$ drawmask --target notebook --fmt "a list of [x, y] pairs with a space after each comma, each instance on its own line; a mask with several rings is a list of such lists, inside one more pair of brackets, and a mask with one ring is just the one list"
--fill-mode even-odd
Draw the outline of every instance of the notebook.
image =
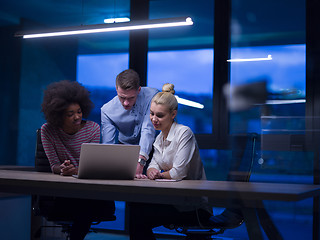
[[79, 164], [78, 173], [75, 177], [82, 179], [114, 179], [129, 180], [134, 179], [138, 160], [139, 157], [140, 145], [108, 144], [83, 143], [81, 146], [80, 159]]

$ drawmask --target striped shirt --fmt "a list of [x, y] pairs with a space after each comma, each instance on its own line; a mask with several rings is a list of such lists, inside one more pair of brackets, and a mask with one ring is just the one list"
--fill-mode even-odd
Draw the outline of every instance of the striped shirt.
[[72, 164], [76, 167], [78, 167], [79, 163], [81, 144], [84, 143], [90, 143], [88, 142], [99, 143], [100, 141], [100, 127], [97, 123], [90, 121], [86, 121], [85, 125], [76, 133], [72, 135], [67, 134], [60, 128], [56, 128], [51, 125], [47, 123], [43, 124], [41, 128], [41, 138], [44, 149], [50, 163], [50, 166], [52, 170], [54, 165], [60, 165], [66, 160], [70, 160]]

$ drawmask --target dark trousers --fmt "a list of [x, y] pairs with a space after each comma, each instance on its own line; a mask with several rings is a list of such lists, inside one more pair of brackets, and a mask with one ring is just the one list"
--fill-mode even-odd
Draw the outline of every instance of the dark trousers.
[[94, 222], [102, 221], [108, 218], [108, 216], [114, 215], [115, 209], [115, 205], [114, 201], [106, 201], [98, 200], [82, 199], [70, 198], [54, 197], [56, 198], [48, 197], [40, 197], [39, 204], [40, 211], [42, 216], [47, 216], [52, 219], [67, 221], [71, 221], [72, 225], [70, 235], [70, 240], [80, 240], [84, 239], [90, 228], [93, 221]]
[[153, 233], [152, 229], [156, 227], [164, 225], [177, 224], [189, 224], [198, 225], [199, 221], [204, 222], [208, 220], [211, 215], [206, 211], [202, 209], [186, 212], [182, 212], [178, 211], [173, 205], [157, 204], [135, 203], [129, 203], [129, 224], [130, 240], [154, 240], [156, 239]]

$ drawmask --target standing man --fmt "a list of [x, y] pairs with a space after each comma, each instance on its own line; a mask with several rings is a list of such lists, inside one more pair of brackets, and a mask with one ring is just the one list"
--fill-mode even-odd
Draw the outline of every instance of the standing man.
[[148, 87], [141, 87], [138, 73], [131, 69], [127, 69], [116, 76], [116, 86], [117, 96], [101, 107], [101, 122], [102, 142], [105, 143], [111, 144], [116, 142], [116, 133], [118, 133], [118, 141], [123, 144], [140, 145], [140, 153], [139, 158], [137, 160], [136, 178], [147, 178], [143, 173], [144, 167], [149, 157], [155, 137], [155, 130], [150, 120], [150, 104], [151, 100], [158, 90]]

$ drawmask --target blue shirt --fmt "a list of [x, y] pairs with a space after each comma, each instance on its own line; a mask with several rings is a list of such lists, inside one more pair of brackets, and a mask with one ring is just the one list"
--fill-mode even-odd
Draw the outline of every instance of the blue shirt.
[[144, 156], [148, 159], [155, 137], [155, 130], [149, 117], [151, 100], [158, 90], [150, 87], [142, 87], [137, 97], [135, 105], [129, 110], [124, 109], [117, 95], [107, 103], [102, 106], [101, 111], [101, 124], [102, 142], [110, 144], [115, 143], [117, 131], [119, 134], [118, 139], [121, 143], [135, 145], [140, 145], [140, 155]]

